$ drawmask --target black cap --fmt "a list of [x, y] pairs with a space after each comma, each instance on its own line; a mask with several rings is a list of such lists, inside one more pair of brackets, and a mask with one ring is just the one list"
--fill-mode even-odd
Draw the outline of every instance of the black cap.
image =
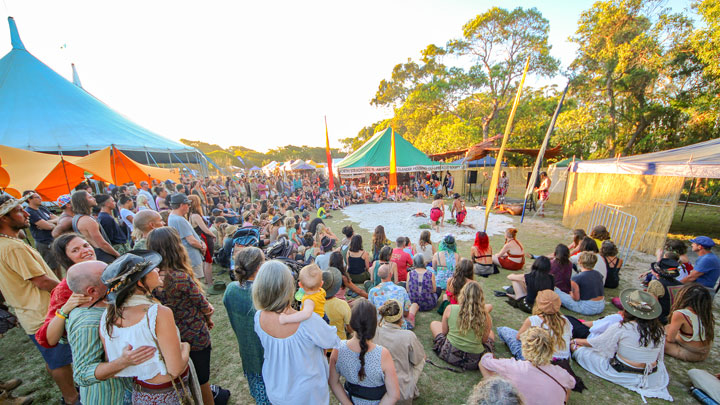
[[148, 250], [134, 250], [119, 257], [105, 268], [101, 276], [101, 280], [108, 289], [106, 300], [111, 303], [116, 300], [118, 294], [135, 284], [162, 262], [162, 257], [159, 253]]

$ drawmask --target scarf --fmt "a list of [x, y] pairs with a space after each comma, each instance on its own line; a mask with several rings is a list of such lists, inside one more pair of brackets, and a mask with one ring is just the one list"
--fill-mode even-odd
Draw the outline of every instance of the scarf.
[[122, 304], [122, 308], [127, 307], [143, 305], [153, 305], [159, 302], [145, 295], [134, 294], [126, 299], [126, 301]]

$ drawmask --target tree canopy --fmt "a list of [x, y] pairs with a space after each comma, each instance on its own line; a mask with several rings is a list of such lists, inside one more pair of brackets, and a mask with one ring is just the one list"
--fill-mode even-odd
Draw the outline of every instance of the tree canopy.
[[[597, 2], [580, 16], [575, 34], [569, 39], [578, 45], [578, 51], [568, 70], [562, 73], [570, 83], [568, 95], [551, 140], [551, 146], [561, 145], [564, 157], [595, 158], [651, 152], [694, 143], [720, 136], [720, 22], [720, 0], [698, 0], [686, 14], [672, 13], [661, 0], [606, 0]], [[548, 40], [549, 23], [536, 8], [508, 10], [495, 7], [467, 21], [462, 28], [462, 37], [448, 40], [444, 46], [430, 44], [421, 51], [417, 59], [409, 59], [395, 66], [389, 78], [381, 81], [370, 104], [393, 110], [393, 117], [366, 126], [354, 137], [341, 140], [344, 150], [353, 151], [377, 131], [391, 125], [418, 148], [428, 153], [467, 147], [502, 131], [526, 58], [531, 57], [529, 75], [555, 78], [559, 73], [559, 61], [551, 56]], [[562, 90], [552, 87], [524, 89], [508, 146], [530, 148], [539, 147]], [[525, 164], [531, 161], [528, 157], [509, 155], [510, 163]], [[694, 24], [693, 11], [702, 24]]]

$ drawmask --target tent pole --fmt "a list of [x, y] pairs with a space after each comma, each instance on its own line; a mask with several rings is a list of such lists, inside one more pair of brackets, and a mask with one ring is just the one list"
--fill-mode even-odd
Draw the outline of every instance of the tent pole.
[[148, 154], [150, 158], [153, 162], [156, 167], [160, 167], [156, 160], [154, 158], [151, 153], [148, 153]]
[[71, 192], [69, 184], [69, 181], [66, 169], [65, 164], [64, 158], [61, 149], [59, 152], [61, 159], [61, 163], [65, 177], [67, 189], [68, 189], [68, 194], [72, 193]]
[[681, 222], [683, 221], [684, 217], [689, 201], [691, 194], [694, 188], [696, 182], [696, 178], [693, 178], [690, 189], [689, 190], [688, 195], [685, 202], [682, 215], [681, 218]]
[[[110, 153], [112, 168], [112, 175], [113, 179], [112, 179], [114, 183], [117, 183], [117, 176], [114, 153], [115, 149], [116, 148], [112, 144]], [[119, 184], [115, 184], [116, 186], [120, 186]]]

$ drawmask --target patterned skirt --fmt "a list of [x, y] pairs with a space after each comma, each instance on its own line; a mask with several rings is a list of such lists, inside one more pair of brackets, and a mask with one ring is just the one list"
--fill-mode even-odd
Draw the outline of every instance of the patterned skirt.
[[468, 353], [454, 347], [444, 334], [440, 333], [434, 338], [433, 345], [433, 351], [437, 354], [439, 358], [452, 365], [467, 370], [477, 370], [479, 369], [478, 365], [481, 358], [486, 352], [494, 352], [494, 342], [489, 339], [483, 343], [485, 350], [481, 353]]

